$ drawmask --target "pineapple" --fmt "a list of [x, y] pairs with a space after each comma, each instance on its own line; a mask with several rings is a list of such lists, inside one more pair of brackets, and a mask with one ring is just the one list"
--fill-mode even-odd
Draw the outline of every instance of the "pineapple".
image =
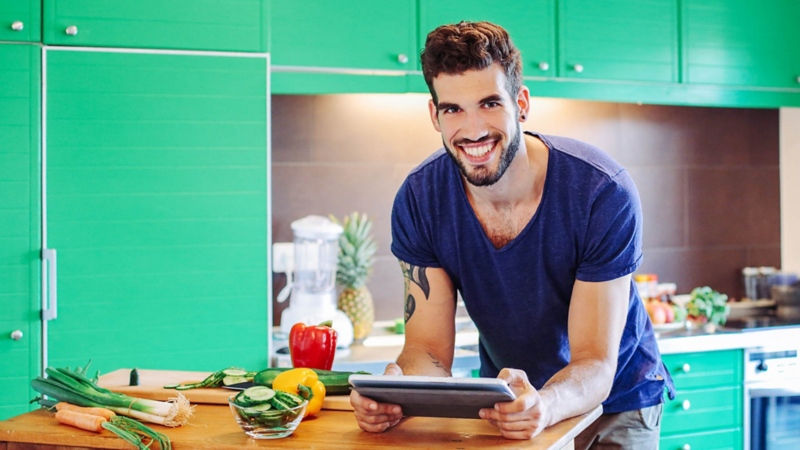
[[[366, 283], [372, 271], [372, 267], [377, 246], [370, 232], [373, 221], [364, 214], [360, 215], [356, 212], [345, 217], [342, 224], [344, 232], [340, 238], [340, 250], [337, 269], [337, 283], [344, 287], [338, 298], [337, 305], [351, 320], [354, 330], [354, 343], [361, 343], [368, 335], [372, 328], [374, 320], [374, 311], [372, 295], [366, 287]], [[334, 222], [339, 223], [334, 216], [330, 216]]]

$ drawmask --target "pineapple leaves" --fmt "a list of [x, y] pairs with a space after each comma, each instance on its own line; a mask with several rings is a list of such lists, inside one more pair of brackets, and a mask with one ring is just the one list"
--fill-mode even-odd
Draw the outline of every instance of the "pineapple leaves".
[[363, 287], [366, 283], [374, 263], [374, 256], [377, 250], [377, 246], [371, 233], [373, 222], [367, 215], [354, 212], [348, 216], [344, 216], [342, 223], [332, 215], [329, 216], [332, 221], [342, 226], [344, 231], [339, 240], [339, 255], [337, 269], [337, 282], [347, 288], [357, 289]]

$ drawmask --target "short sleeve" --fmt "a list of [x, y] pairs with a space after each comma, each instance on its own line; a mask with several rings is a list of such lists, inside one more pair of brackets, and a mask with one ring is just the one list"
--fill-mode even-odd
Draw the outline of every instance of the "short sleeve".
[[642, 216], [640, 200], [635, 186], [627, 171], [623, 170], [602, 187], [592, 203], [583, 251], [577, 269], [576, 278], [582, 281], [593, 282], [608, 281], [633, 273], [642, 262]]
[[399, 260], [420, 267], [442, 267], [434, 252], [430, 237], [429, 229], [425, 225], [426, 212], [421, 208], [407, 178], [395, 197], [391, 216], [392, 252]]

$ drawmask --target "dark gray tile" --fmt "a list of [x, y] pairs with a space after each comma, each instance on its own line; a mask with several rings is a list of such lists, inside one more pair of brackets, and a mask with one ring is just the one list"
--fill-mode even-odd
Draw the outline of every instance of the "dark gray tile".
[[393, 320], [397, 318], [402, 318], [404, 313], [403, 292], [404, 288], [402, 274], [397, 259], [393, 256], [386, 256], [377, 258], [371, 278], [367, 285], [372, 295], [375, 306], [376, 316], [376, 320]]
[[314, 128], [314, 105], [316, 101], [316, 96], [284, 95], [276, 95], [271, 98], [272, 112], [272, 162], [307, 162], [312, 160], [312, 149], [311, 139]]
[[688, 226], [689, 246], [728, 245], [780, 244], [780, 217], [779, 170], [770, 168], [760, 169], [688, 169]]
[[614, 103], [569, 100], [541, 98], [531, 98], [530, 117], [522, 125], [523, 130], [568, 137], [583, 141], [598, 147], [616, 159], [618, 155], [620, 144], [619, 121], [619, 105]]
[[335, 162], [408, 163], [419, 164], [429, 155], [442, 146], [441, 135], [434, 129], [429, 116], [427, 102], [429, 96], [421, 95], [389, 94], [352, 94], [344, 95], [314, 96], [315, 123], [310, 136], [314, 161], [320, 162]]
[[641, 168], [633, 167], [628, 170], [635, 183], [640, 194], [644, 219], [643, 226], [643, 248], [662, 247], [680, 247], [685, 245], [685, 228], [684, 224], [685, 214], [684, 202], [685, 198], [684, 179], [684, 170], [674, 168]]
[[740, 298], [742, 289], [740, 279], [741, 269], [746, 266], [747, 254], [746, 249], [710, 249], [684, 250], [678, 249], [650, 250], [645, 251], [643, 263], [637, 273], [652, 273], [658, 275], [660, 282], [672, 282], [677, 283], [679, 294], [687, 294], [695, 287], [707, 286], [733, 297]]
[[781, 268], [781, 249], [780, 245], [772, 245], [774, 246], [752, 247], [748, 247], [747, 262], [747, 266], [752, 267], [759, 267], [763, 266]]

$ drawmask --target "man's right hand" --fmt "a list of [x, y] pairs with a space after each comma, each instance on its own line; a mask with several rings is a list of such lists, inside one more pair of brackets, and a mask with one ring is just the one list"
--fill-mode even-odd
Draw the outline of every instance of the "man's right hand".
[[[369, 432], [382, 432], [392, 426], [396, 425], [402, 418], [402, 411], [400, 406], [395, 404], [383, 404], [363, 396], [354, 390], [352, 390], [350, 396], [351, 404], [354, 409], [356, 419], [360, 428]], [[386, 368], [384, 375], [393, 375], [398, 376], [403, 375], [402, 369], [396, 364], [390, 363]]]

